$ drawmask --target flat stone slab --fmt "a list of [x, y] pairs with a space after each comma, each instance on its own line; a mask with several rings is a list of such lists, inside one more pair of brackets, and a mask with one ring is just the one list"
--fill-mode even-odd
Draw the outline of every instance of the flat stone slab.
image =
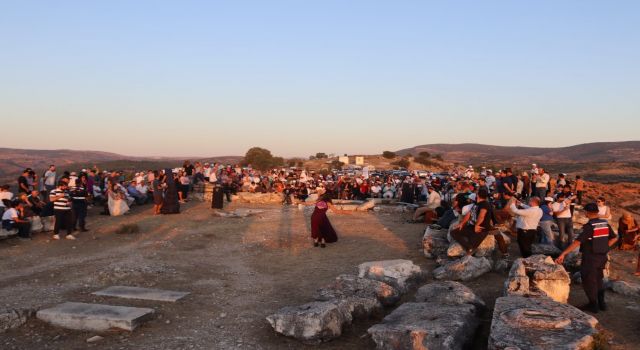
[[403, 304], [383, 319], [382, 323], [373, 326], [367, 330], [376, 344], [378, 349], [401, 350], [435, 349], [440, 350], [460, 350], [468, 348], [471, 343], [476, 330], [479, 324], [479, 320], [476, 315], [476, 307], [470, 304], [448, 305], [436, 303], [409, 303]]
[[132, 331], [140, 325], [151, 318], [155, 312], [153, 309], [106, 305], [100, 304], [92, 304], [71, 302], [67, 302], [48, 309], [44, 309], [37, 312], [36, 317], [41, 320], [56, 326], [68, 329], [78, 330], [105, 331], [115, 328]]
[[596, 328], [598, 321], [593, 317], [584, 313], [575, 307], [545, 298], [531, 298], [515, 296], [497, 298], [495, 305], [488, 346], [489, 350], [519, 349], [524, 350], [554, 350], [558, 349], [575, 350], [590, 349], [594, 342], [594, 336], [598, 332]]
[[172, 291], [166, 290], [154, 289], [126, 286], [112, 286], [103, 290], [92, 293], [93, 295], [115, 297], [129, 299], [135, 299], [156, 301], [169, 302], [175, 302], [183, 298], [191, 293], [186, 292]]

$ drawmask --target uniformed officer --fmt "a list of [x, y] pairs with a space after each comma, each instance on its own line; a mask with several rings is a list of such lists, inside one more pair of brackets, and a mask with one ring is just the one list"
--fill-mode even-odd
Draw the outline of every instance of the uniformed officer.
[[566, 255], [579, 246], [582, 254], [581, 275], [583, 288], [589, 300], [588, 304], [584, 305], [581, 309], [595, 313], [600, 310], [605, 311], [607, 308], [605, 301], [605, 290], [603, 284], [603, 271], [608, 258], [607, 254], [610, 247], [614, 245], [617, 240], [616, 234], [606, 220], [598, 218], [598, 206], [594, 203], [590, 203], [585, 205], [584, 209], [589, 220], [583, 227], [583, 231], [573, 243], [562, 252], [560, 256], [556, 259], [556, 263], [562, 264]]
[[87, 178], [86, 174], [82, 173], [76, 181], [75, 185], [70, 189], [70, 193], [72, 201], [73, 221], [73, 229], [76, 230], [78, 224], [81, 232], [85, 232], [89, 230], [86, 229], [87, 204], [88, 192], [86, 187], [87, 183]]

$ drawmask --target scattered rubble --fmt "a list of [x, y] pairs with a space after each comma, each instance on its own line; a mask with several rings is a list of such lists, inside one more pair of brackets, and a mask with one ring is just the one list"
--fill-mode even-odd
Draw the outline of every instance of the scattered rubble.
[[548, 297], [558, 302], [566, 303], [568, 299], [570, 288], [570, 278], [563, 266], [555, 263], [552, 258], [542, 255], [534, 255], [526, 259], [522, 258], [517, 259], [514, 263], [505, 282], [504, 293], [507, 296], [519, 295], [523, 296]]

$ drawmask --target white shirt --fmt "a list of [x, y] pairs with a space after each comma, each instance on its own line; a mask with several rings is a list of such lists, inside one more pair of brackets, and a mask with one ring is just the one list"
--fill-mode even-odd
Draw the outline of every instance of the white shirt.
[[3, 202], [1, 201], [4, 200], [12, 200], [14, 195], [13, 194], [12, 192], [8, 191], [4, 191], [0, 192], [0, 207], [5, 207]]
[[572, 218], [571, 212], [570, 209], [570, 205], [565, 205], [564, 201], [559, 203], [557, 202], [552, 204], [552, 210], [555, 212], [561, 212], [557, 214], [556, 213], [556, 218]]
[[16, 218], [19, 216], [17, 210], [14, 208], [10, 208], [3, 213], [2, 217], [2, 221], [7, 220], [14, 222], [14, 218]]
[[550, 179], [550, 178], [549, 174], [545, 173], [543, 174], [538, 176], [536, 182], [536, 187], [539, 188], [546, 188]]
[[56, 174], [56, 172], [54, 171], [47, 170], [44, 175], [44, 184], [48, 186], [55, 186]]
[[427, 204], [427, 208], [431, 209], [435, 209], [439, 207], [441, 204], [441, 198], [440, 194], [436, 191], [432, 191], [429, 195]]
[[496, 180], [494, 176], [492, 175], [490, 175], [486, 177], [485, 180], [487, 187], [490, 188], [494, 185]]
[[518, 229], [529, 230], [533, 230], [537, 229], [538, 225], [543, 214], [542, 210], [539, 206], [531, 207], [526, 207], [523, 209], [518, 209], [513, 202], [510, 207], [511, 212], [516, 215], [516, 226]]
[[[601, 216], [602, 216], [606, 215], [609, 208], [605, 205], [601, 206], [598, 206], [599, 212], [598, 214]], [[606, 220], [610, 220], [611, 218], [611, 213], [608, 213], [610, 214], [606, 217], [603, 218]]]

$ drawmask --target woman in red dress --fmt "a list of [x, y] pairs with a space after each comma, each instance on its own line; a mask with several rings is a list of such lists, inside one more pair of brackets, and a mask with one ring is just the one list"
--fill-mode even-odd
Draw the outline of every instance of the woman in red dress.
[[325, 248], [327, 243], [332, 243], [337, 242], [338, 237], [326, 214], [329, 209], [337, 213], [345, 213], [345, 211], [335, 208], [333, 204], [331, 198], [328, 194], [322, 194], [315, 204], [314, 211], [311, 217], [311, 235], [314, 240], [314, 247], [320, 247]]

